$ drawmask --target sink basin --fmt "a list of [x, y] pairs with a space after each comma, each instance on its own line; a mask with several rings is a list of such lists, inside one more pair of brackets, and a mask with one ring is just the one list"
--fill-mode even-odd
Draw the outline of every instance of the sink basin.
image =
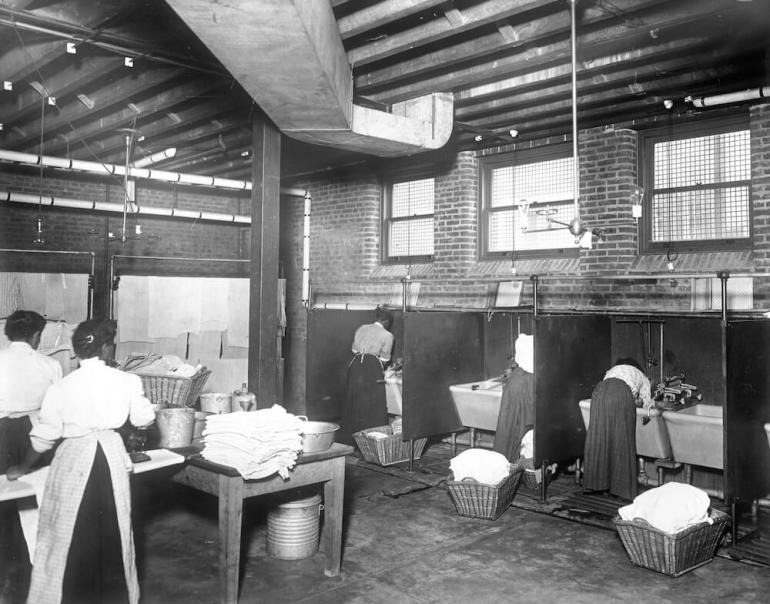
[[720, 469], [724, 468], [723, 447], [723, 410], [721, 406], [702, 404], [697, 404], [680, 411], [664, 411], [663, 416], [669, 435], [675, 461], [693, 465]]
[[496, 430], [502, 394], [502, 383], [493, 380], [453, 385], [449, 387], [458, 415], [463, 426], [470, 428], [492, 431]]
[[[648, 410], [641, 408], [636, 408], [636, 447], [638, 456], [660, 459], [668, 459], [672, 457], [672, 448], [661, 411], [655, 408]], [[590, 399], [583, 399], [579, 403], [584, 424], [587, 430], [590, 420]], [[650, 421], [644, 425], [643, 420], [649, 416]]]

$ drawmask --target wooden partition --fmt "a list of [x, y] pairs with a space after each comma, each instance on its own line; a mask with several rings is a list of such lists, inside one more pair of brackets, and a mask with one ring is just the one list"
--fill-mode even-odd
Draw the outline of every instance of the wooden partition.
[[416, 311], [404, 313], [403, 332], [404, 343], [403, 400], [403, 426], [405, 438], [416, 438], [458, 431], [462, 428], [449, 391], [449, 385], [477, 380], [483, 376], [484, 366], [482, 313]]
[[[614, 317], [612, 329], [612, 365], [620, 358], [631, 358], [637, 361], [650, 378], [653, 387], [660, 379], [661, 374], [665, 377], [674, 376], [684, 372], [686, 382], [697, 386], [705, 403], [723, 406], [725, 398], [725, 386], [722, 378], [721, 325], [718, 314], [710, 317], [643, 315], [628, 315]], [[644, 346], [648, 352], [648, 360], [642, 358], [642, 333], [646, 339], [648, 324], [652, 329], [652, 337], [650, 342]], [[661, 352], [660, 335], [661, 328], [663, 345]], [[656, 364], [647, 364], [650, 359]]]
[[310, 309], [308, 313], [307, 323], [306, 392], [306, 413], [309, 418], [315, 420], [339, 420], [345, 395], [347, 367], [352, 355], [351, 348], [355, 331], [361, 324], [374, 322], [374, 310], [328, 310]]
[[725, 475], [725, 499], [729, 502], [735, 501], [743, 509], [755, 499], [765, 497], [770, 491], [770, 447], [762, 424], [770, 421], [770, 324], [766, 321], [728, 322], [726, 329], [726, 380], [727, 389], [724, 419]]
[[576, 315], [540, 315], [534, 320], [535, 353], [535, 467], [556, 462], [571, 461], [583, 455], [585, 431], [579, 407], [579, 400], [590, 397], [594, 387], [603, 377], [610, 364], [611, 336], [611, 322], [608, 316]]
[[483, 316], [484, 368], [483, 378], [488, 378], [501, 375], [510, 366], [515, 354], [515, 342], [520, 332], [532, 335], [532, 313], [501, 311]]

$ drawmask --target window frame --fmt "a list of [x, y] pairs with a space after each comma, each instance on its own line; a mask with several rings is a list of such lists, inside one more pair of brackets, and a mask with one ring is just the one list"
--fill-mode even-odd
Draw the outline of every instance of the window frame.
[[[381, 250], [380, 259], [381, 264], [386, 265], [409, 264], [424, 264], [433, 262], [435, 255], [435, 211], [437, 179], [433, 172], [426, 170], [406, 171], [394, 173], [383, 181], [382, 190]], [[392, 198], [394, 185], [409, 182], [426, 179], [432, 179], [434, 187], [433, 212], [429, 214], [419, 215], [420, 219], [430, 217], [433, 223], [434, 245], [432, 254], [394, 256], [390, 254], [391, 237], [390, 239], [391, 224], [415, 219], [415, 216], [392, 218]]]
[[579, 247], [567, 247], [530, 250], [523, 250], [515, 249], [515, 239], [513, 251], [489, 251], [489, 231], [490, 215], [496, 212], [505, 211], [508, 206], [498, 209], [492, 209], [490, 201], [491, 193], [491, 174], [493, 170], [503, 167], [542, 162], [572, 157], [572, 144], [565, 142], [509, 152], [480, 158], [479, 165], [479, 203], [478, 222], [479, 242], [478, 255], [481, 260], [496, 260], [514, 257], [521, 259], [526, 258], [552, 258], [575, 257], [579, 256]]
[[[677, 240], [669, 241], [651, 241], [653, 215], [652, 208], [654, 189], [654, 145], [658, 143], [745, 130], [749, 130], [749, 122], [747, 114], [718, 118], [712, 118], [681, 124], [669, 125], [640, 132], [639, 141], [640, 152], [638, 173], [645, 192], [643, 203], [643, 218], [639, 222], [640, 252], [650, 254], [668, 253], [673, 245], [677, 251], [687, 252], [728, 251], [748, 250], [753, 248], [754, 235], [753, 222], [753, 204], [752, 179], [745, 181], [729, 181], [731, 183], [748, 185], [748, 220], [749, 234], [747, 238], [732, 238], [686, 241]], [[722, 184], [714, 184], [713, 188], [720, 188]], [[749, 150], [749, 160], [751, 163], [751, 150]]]

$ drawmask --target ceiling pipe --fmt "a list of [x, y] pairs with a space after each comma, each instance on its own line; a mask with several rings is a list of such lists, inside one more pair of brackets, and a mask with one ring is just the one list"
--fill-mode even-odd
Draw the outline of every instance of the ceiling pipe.
[[702, 96], [698, 97], [688, 96], [684, 98], [685, 102], [689, 102], [698, 108], [702, 108], [751, 100], [770, 98], [770, 86], [765, 86], [754, 89], [751, 89], [709, 96]]
[[[82, 160], [56, 157], [4, 150], [0, 150], [0, 161], [5, 161], [28, 165], [47, 167], [57, 169], [79, 171], [102, 175], [127, 175], [125, 166]], [[128, 168], [127, 177], [171, 183], [194, 185], [235, 190], [251, 190], [253, 184], [249, 181], [237, 180], [208, 176], [158, 170], [133, 166]]]
[[[124, 210], [123, 204], [48, 196], [42, 196], [30, 194], [5, 191], [0, 191], [0, 201], [34, 205], [41, 205], [82, 210], [90, 210], [123, 214]], [[134, 203], [132, 215], [141, 215], [188, 219], [206, 222], [234, 223], [249, 226], [251, 222], [251, 216], [172, 208], [167, 208], [151, 206], [141, 206]]]
[[160, 151], [143, 157], [133, 162], [132, 166], [136, 168], [141, 168], [175, 157], [177, 150], [175, 147], [170, 147]]

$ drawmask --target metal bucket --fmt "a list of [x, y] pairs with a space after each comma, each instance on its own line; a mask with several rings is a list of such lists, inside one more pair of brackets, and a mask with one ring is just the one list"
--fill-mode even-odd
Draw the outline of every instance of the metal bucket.
[[172, 407], [158, 410], [156, 418], [159, 435], [160, 436], [158, 446], [161, 448], [177, 448], [189, 446], [192, 440], [195, 420], [194, 413], [194, 409], [185, 407]]
[[232, 395], [229, 393], [204, 393], [200, 395], [200, 407], [201, 411], [217, 414], [228, 413], [232, 412]]
[[269, 555], [275, 558], [285, 560], [296, 560], [308, 558], [318, 550], [319, 538], [320, 512], [322, 508], [320, 493], [311, 497], [281, 504], [269, 512], [267, 518], [267, 550]]

